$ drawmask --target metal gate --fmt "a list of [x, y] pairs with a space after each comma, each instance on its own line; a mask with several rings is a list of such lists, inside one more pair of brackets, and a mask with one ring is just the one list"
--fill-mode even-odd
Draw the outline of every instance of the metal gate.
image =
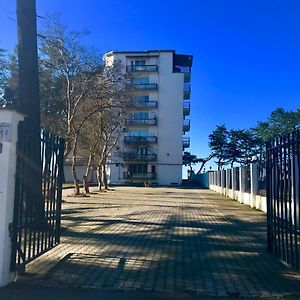
[[287, 264], [299, 270], [300, 224], [299, 204], [300, 202], [299, 196], [300, 180], [300, 162], [299, 158], [300, 154], [300, 130], [297, 130], [292, 133], [281, 137], [267, 143], [266, 155], [267, 171], [267, 230], [268, 251], [273, 253]]
[[27, 124], [24, 122], [19, 125], [18, 133], [17, 152], [17, 163], [14, 214], [14, 220], [10, 228], [12, 243], [11, 271], [25, 272], [25, 265], [29, 262], [41, 255], [55, 246], [59, 243], [60, 239], [61, 199], [62, 187], [63, 165], [64, 141], [63, 139], [45, 131], [34, 135]]

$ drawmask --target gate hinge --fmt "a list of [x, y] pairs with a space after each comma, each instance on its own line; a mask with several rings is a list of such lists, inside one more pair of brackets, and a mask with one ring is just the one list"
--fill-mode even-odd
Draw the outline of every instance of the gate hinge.
[[8, 224], [9, 236], [11, 239], [13, 237], [14, 233], [14, 223], [12, 222]]

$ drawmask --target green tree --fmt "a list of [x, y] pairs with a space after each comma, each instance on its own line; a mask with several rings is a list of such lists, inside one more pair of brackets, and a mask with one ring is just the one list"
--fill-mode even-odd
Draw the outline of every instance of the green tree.
[[4, 49], [0, 48], [0, 96], [3, 97], [5, 87], [7, 79], [8, 71], [8, 67]]
[[296, 127], [300, 125], [300, 109], [294, 111], [287, 111], [282, 108], [278, 108], [271, 112], [271, 113], [266, 122], [258, 122], [258, 125], [253, 129], [261, 143], [265, 143], [267, 141], [275, 138], [281, 135], [289, 133], [293, 131]]
[[231, 129], [228, 133], [229, 140], [227, 145], [226, 158], [229, 163], [233, 168], [234, 163], [238, 163], [246, 165], [251, 161], [252, 156], [257, 154], [258, 150], [259, 143], [257, 139], [251, 130], [240, 129], [236, 130]]
[[228, 163], [227, 160], [227, 156], [228, 136], [228, 131], [224, 123], [223, 125], [218, 125], [214, 131], [209, 135], [209, 146], [211, 150], [214, 157], [218, 160], [214, 162], [218, 165], [218, 170], [221, 170], [222, 166], [226, 165]]
[[198, 164], [199, 160], [196, 155], [190, 154], [192, 153], [185, 151], [187, 152], [184, 152], [182, 159], [182, 164], [189, 167], [190, 169], [190, 175], [192, 172], [192, 165]]

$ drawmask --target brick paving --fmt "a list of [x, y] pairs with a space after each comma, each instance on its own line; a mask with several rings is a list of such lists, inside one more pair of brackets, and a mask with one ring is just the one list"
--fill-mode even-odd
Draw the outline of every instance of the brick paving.
[[300, 295], [300, 274], [292, 271], [266, 252], [266, 215], [208, 190], [169, 188], [147, 188], [119, 187], [105, 193], [96, 193], [88, 197], [70, 197], [64, 196], [61, 244], [34, 261], [27, 266], [27, 274], [18, 279], [19, 284], [65, 288], [83, 288], [110, 291], [124, 292], [137, 291], [141, 293], [163, 293], [170, 295], [188, 295], [202, 295], [207, 300], [209, 296], [214, 297], [248, 298], [259, 297], [272, 299], [292, 295]]

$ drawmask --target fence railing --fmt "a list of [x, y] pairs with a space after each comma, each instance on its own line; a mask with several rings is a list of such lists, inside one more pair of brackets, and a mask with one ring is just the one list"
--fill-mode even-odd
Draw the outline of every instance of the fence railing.
[[241, 203], [243, 203], [266, 212], [267, 208], [266, 199], [266, 170], [256, 161], [247, 166], [236, 167], [225, 170], [217, 171], [211, 171], [209, 175], [209, 187], [213, 190], [238, 201]]
[[267, 200], [268, 206], [267, 221], [268, 251], [274, 254], [287, 264], [298, 270], [300, 269], [300, 203], [300, 163], [299, 159], [300, 153], [300, 129], [288, 134], [267, 143], [266, 151], [267, 179]]

